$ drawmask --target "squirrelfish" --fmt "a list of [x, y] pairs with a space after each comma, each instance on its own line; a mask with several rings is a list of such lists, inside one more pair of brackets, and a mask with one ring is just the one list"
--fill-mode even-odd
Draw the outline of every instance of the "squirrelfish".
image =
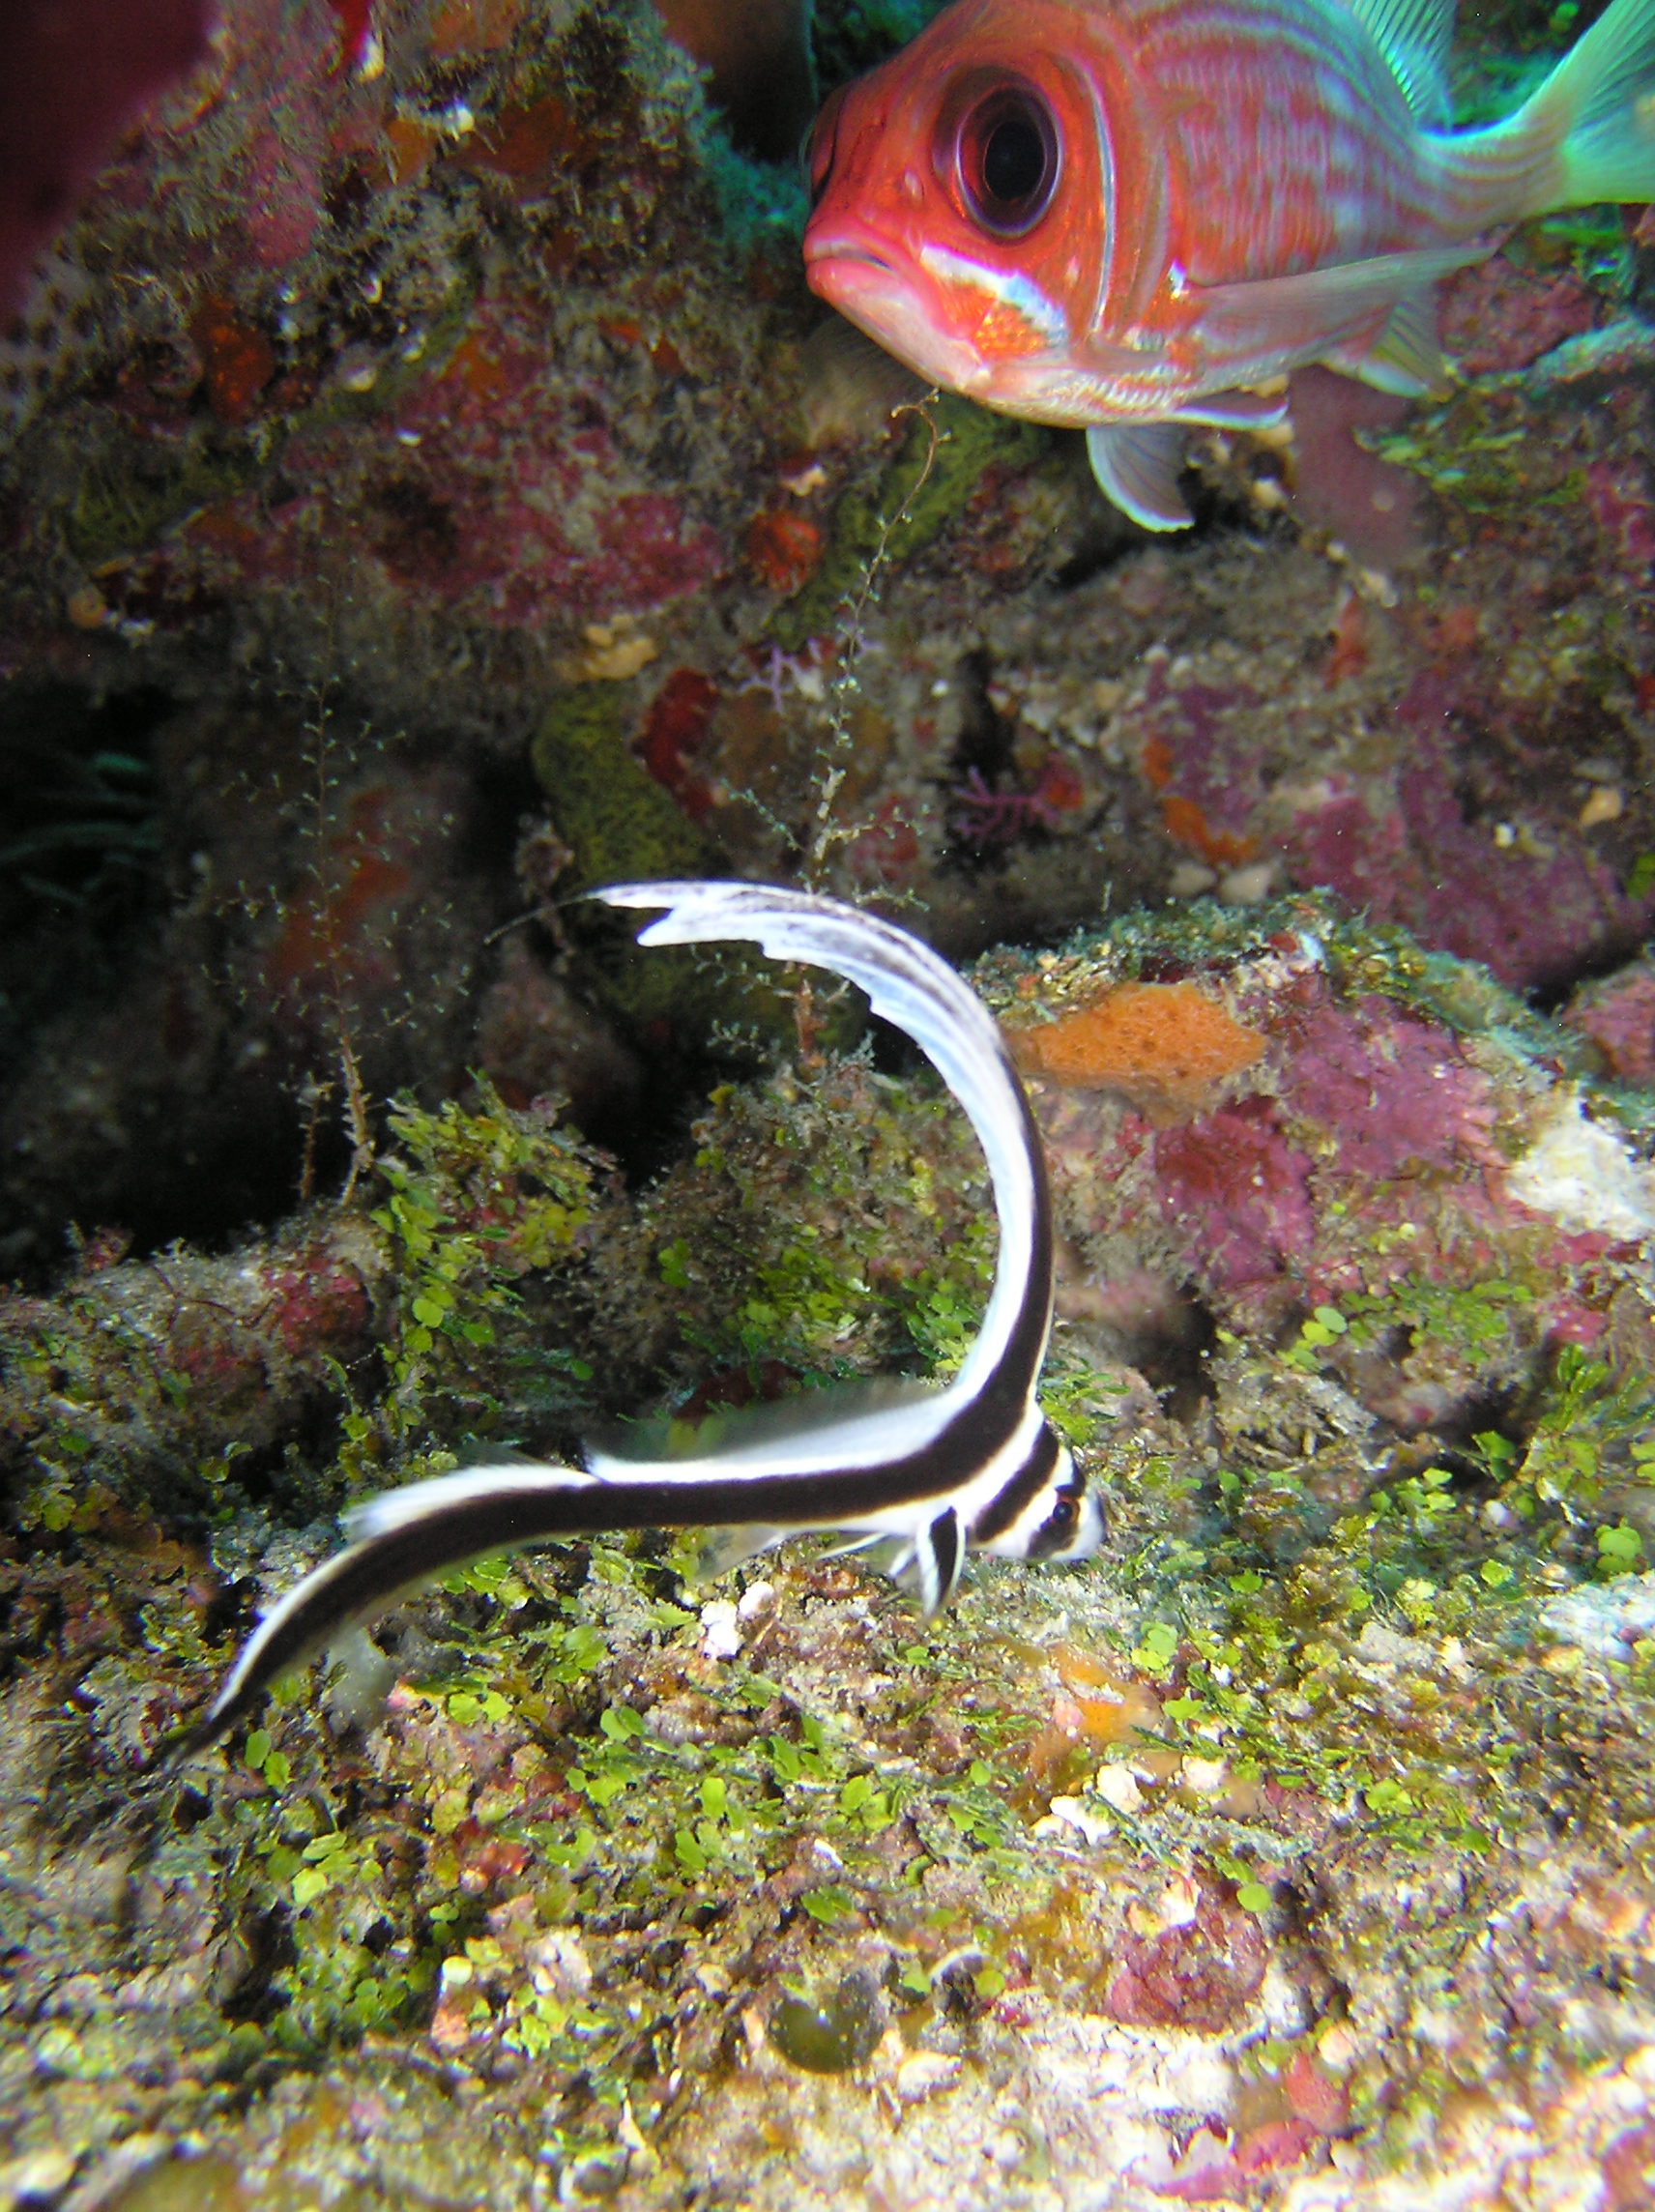
[[907, 49], [828, 101], [809, 142], [814, 206], [803, 242], [809, 282], [821, 296], [924, 377], [1012, 416], [1087, 429], [1092, 468], [1106, 495], [1148, 529], [1175, 530], [1191, 520], [1176, 484], [1187, 424], [1239, 425], [1283, 420], [1282, 372], [1318, 361], [1391, 393], [1417, 394], [1442, 384], [1432, 290], [1438, 276], [1489, 254], [1500, 226], [1575, 204], [1655, 199], [1655, 0], [1616, 0], [1516, 112], [1491, 128], [1452, 131], [1445, 73], [1453, 0], [954, 0]]
[[1038, 1131], [996, 1024], [973, 993], [937, 955], [898, 926], [817, 894], [738, 882], [663, 882], [612, 887], [594, 895], [617, 908], [665, 910], [639, 933], [645, 946], [753, 941], [771, 957], [823, 967], [861, 986], [875, 1010], [906, 1032], [929, 1057], [967, 1114], [987, 1157], [1001, 1236], [996, 1279], [977, 1339], [947, 1385], [823, 1392], [741, 1429], [721, 1448], [687, 1457], [640, 1459], [592, 1447], [584, 1469], [522, 1462], [479, 1466], [377, 1495], [347, 1517], [348, 1546], [282, 1595], [249, 1638], [194, 1735], [200, 1746], [240, 1721], [270, 1683], [409, 1589], [472, 1558], [567, 1536], [660, 1526], [739, 1526], [741, 1557], [796, 1530], [842, 1530], [855, 1550], [884, 1547], [886, 1567], [933, 1613], [953, 1595], [969, 1547], [1020, 1559], [1075, 1560], [1090, 1556], [1103, 1536], [1102, 1511], [1035, 1400], [1053, 1312], [1053, 1246], [1048, 1185]]

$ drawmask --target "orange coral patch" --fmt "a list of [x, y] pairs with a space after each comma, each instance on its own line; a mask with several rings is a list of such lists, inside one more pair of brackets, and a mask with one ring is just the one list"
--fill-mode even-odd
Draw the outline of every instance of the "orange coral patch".
[[754, 517], [745, 536], [746, 555], [765, 585], [787, 597], [799, 589], [816, 568], [823, 548], [822, 533], [809, 517], [785, 510], [769, 510]]
[[1009, 1037], [1014, 1054], [1021, 1063], [1072, 1087], [1117, 1091], [1156, 1122], [1188, 1117], [1208, 1105], [1223, 1082], [1254, 1064], [1263, 1052], [1263, 1039], [1192, 983], [1121, 985], [1087, 1007], [1049, 1024], [1017, 1030]]
[[414, 119], [393, 116], [386, 123], [384, 134], [386, 140], [391, 179], [394, 184], [403, 184], [420, 177], [429, 165], [437, 140], [432, 131]]
[[258, 329], [239, 316], [227, 302], [210, 297], [200, 303], [191, 321], [191, 333], [201, 357], [205, 393], [214, 415], [222, 422], [239, 426], [251, 417], [261, 393], [276, 372], [276, 359], [268, 340]]
[[1198, 804], [1186, 798], [1173, 794], [1162, 796], [1161, 808], [1164, 829], [1174, 841], [1199, 853], [1204, 859], [1216, 866], [1232, 867], [1252, 859], [1257, 847], [1251, 837], [1211, 827]]
[[1141, 755], [1141, 765], [1146, 778], [1155, 792], [1163, 791], [1170, 782], [1176, 767], [1174, 756], [1166, 741], [1158, 736], [1150, 736], [1144, 743]]

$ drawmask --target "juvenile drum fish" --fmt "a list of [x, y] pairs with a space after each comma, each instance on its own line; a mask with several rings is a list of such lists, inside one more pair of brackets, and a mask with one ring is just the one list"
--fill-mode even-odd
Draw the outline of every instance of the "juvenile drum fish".
[[1191, 520], [1177, 488], [1186, 425], [1261, 426], [1285, 419], [1285, 399], [1250, 390], [1317, 361], [1391, 393], [1413, 395], [1441, 386], [1433, 286], [1448, 270], [1485, 258], [1500, 226], [1573, 205], [1655, 199], [1655, 0], [1616, 0], [1516, 113], [1491, 128], [1453, 131], [1445, 85], [1453, 0], [956, 0], [910, 46], [828, 101], [808, 152], [815, 203], [803, 243], [811, 288], [922, 376], [1008, 415], [1087, 429], [1091, 466], [1106, 496], [1147, 529], [1176, 530]]
[[859, 985], [876, 1011], [908, 1033], [932, 1061], [968, 1116], [987, 1157], [1001, 1237], [995, 1283], [978, 1337], [950, 1383], [819, 1392], [737, 1429], [729, 1447], [694, 1457], [640, 1459], [590, 1448], [584, 1469], [518, 1462], [479, 1467], [379, 1494], [347, 1516], [348, 1545], [278, 1600], [244, 1647], [192, 1738], [198, 1749], [240, 1722], [271, 1683], [400, 1594], [471, 1559], [547, 1540], [658, 1526], [740, 1527], [742, 1556], [796, 1531], [842, 1530], [855, 1550], [888, 1545], [887, 1568], [932, 1614], [952, 1597], [969, 1547], [1010, 1557], [1069, 1561], [1089, 1557], [1103, 1537], [1102, 1510], [1037, 1406], [1035, 1391], [1053, 1319], [1053, 1255], [1049, 1191], [1039, 1134], [995, 1022], [970, 988], [930, 949], [892, 923], [817, 894], [744, 883], [667, 882], [611, 887], [593, 895], [615, 908], [665, 910], [639, 933], [644, 946], [752, 941], [772, 958], [822, 967]]

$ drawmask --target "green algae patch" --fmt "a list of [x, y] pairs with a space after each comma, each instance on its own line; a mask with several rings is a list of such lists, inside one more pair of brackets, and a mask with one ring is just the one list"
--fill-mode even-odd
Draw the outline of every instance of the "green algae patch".
[[1385, 461], [1408, 470], [1466, 513], [1481, 516], [1508, 515], [1539, 504], [1573, 506], [1584, 497], [1585, 472], [1550, 448], [1537, 428], [1522, 376], [1501, 374], [1459, 386], [1444, 402], [1414, 407], [1395, 430], [1356, 430], [1356, 442]]
[[[725, 1050], [748, 1061], [796, 1043], [803, 1024], [821, 1044], [844, 1046], [860, 1032], [861, 997], [849, 991], [804, 1000], [780, 969], [739, 947], [641, 949], [633, 941], [643, 919], [576, 904], [566, 912], [565, 928], [583, 954], [579, 973], [584, 986], [656, 1052], [669, 1039], [684, 1051]], [[573, 859], [564, 882], [576, 893], [608, 884], [724, 875], [729, 865], [634, 758], [624, 739], [624, 685], [595, 681], [566, 690], [546, 711], [531, 748], [531, 763]]]
[[798, 651], [810, 637], [835, 634], [847, 607], [857, 602], [877, 562], [902, 563], [930, 544], [965, 509], [986, 469], [995, 466], [1015, 470], [1031, 465], [1049, 450], [1050, 433], [1035, 425], [992, 413], [951, 393], [914, 408], [896, 451], [869, 490], [848, 490], [835, 507], [828, 548], [811, 581], [771, 618], [769, 631], [785, 651]]
[[267, 463], [251, 438], [201, 439], [172, 448], [107, 425], [73, 454], [73, 484], [64, 511], [64, 533], [72, 552], [89, 568], [147, 550], [163, 533], [195, 511], [235, 496], [259, 479]]
[[711, 849], [661, 786], [636, 761], [626, 743], [622, 713], [628, 693], [617, 683], [590, 682], [564, 691], [546, 710], [531, 746], [531, 766], [553, 809], [559, 830], [572, 852], [568, 888], [581, 891], [613, 882], [692, 876], [708, 871]]

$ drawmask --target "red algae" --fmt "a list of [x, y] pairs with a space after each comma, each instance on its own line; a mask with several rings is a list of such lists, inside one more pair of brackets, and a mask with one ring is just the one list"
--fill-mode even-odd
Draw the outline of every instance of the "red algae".
[[215, 416], [225, 424], [238, 425], [249, 420], [276, 372], [276, 355], [264, 333], [239, 315], [227, 301], [210, 297], [199, 304], [191, 322], [191, 333], [201, 357], [204, 392]]
[[671, 792], [690, 820], [701, 820], [711, 807], [711, 794], [706, 782], [694, 772], [692, 763], [707, 735], [719, 696], [717, 688], [701, 671], [685, 667], [671, 672], [649, 709], [638, 749], [640, 760], [655, 781]]

